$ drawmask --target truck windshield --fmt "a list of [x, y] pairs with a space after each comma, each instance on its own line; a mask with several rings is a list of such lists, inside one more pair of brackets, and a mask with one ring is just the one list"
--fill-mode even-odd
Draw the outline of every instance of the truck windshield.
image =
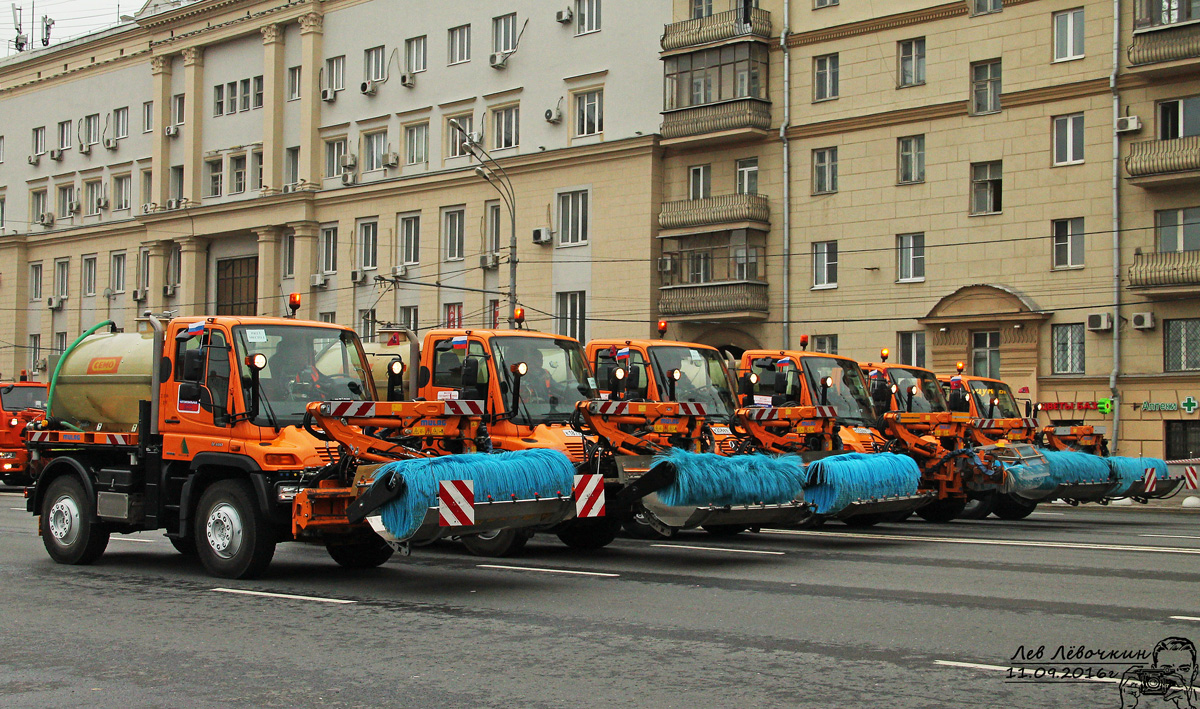
[[713, 350], [676, 346], [652, 346], [649, 351], [656, 379], [659, 383], [659, 397], [666, 397], [666, 383], [670, 370], [679, 369], [682, 376], [676, 384], [675, 396], [677, 401], [699, 403], [704, 405], [710, 417], [716, 420], [728, 420], [735, 410], [735, 391], [733, 383], [719, 354]]
[[[1004, 383], [982, 380], [970, 380], [969, 386], [975, 400], [976, 410], [980, 418], [1021, 418], [1022, 415], [1008, 385]], [[993, 408], [990, 404], [993, 398], [998, 399], [997, 405]]]
[[[814, 405], [828, 405], [834, 407], [839, 420], [869, 425], [875, 420], [871, 402], [858, 364], [851, 360], [837, 357], [809, 356], [801, 359], [807, 379], [811, 400]], [[826, 397], [822, 397], [822, 381], [827, 377], [832, 377], [832, 384], [828, 389]]]
[[[936, 376], [930, 372], [905, 368], [891, 367], [888, 370], [891, 379], [898, 389], [896, 395], [901, 411], [910, 411], [919, 413], [944, 412], [950, 410]], [[910, 387], [915, 387], [915, 392], [912, 396], [911, 410], [908, 406], [909, 391]]]
[[46, 410], [47, 387], [43, 385], [26, 385], [20, 386], [9, 384], [0, 389], [0, 404], [6, 412], [14, 412], [29, 409]]
[[491, 343], [496, 369], [501, 378], [503, 399], [502, 405], [506, 410], [511, 404], [511, 394], [517, 377], [510, 370], [511, 366], [523, 362], [528, 366], [528, 373], [520, 380], [520, 402], [512, 420], [518, 424], [531, 426], [569, 421], [577, 402], [594, 398], [595, 381], [591, 379], [581, 347], [574, 340], [542, 337], [500, 336], [492, 338]]
[[251, 401], [250, 372], [246, 360], [249, 355], [261, 353], [267, 356], [267, 367], [260, 372], [260, 405], [255, 425], [289, 426], [302, 424], [306, 404], [313, 401], [348, 400], [374, 400], [374, 394], [357, 336], [349, 330], [291, 325], [245, 325], [232, 328], [246, 405]]

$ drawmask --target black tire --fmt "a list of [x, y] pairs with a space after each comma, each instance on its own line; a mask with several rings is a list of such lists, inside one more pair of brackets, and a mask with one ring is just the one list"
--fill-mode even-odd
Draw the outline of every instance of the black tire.
[[881, 522], [886, 523], [900, 523], [905, 521], [911, 517], [914, 513], [913, 510], [905, 510], [894, 512], [881, 514]]
[[603, 548], [614, 540], [621, 525], [611, 521], [605, 517], [586, 519], [576, 519], [569, 522], [563, 530], [557, 535], [564, 544], [573, 549], [592, 550]]
[[926, 521], [934, 523], [947, 523], [959, 517], [965, 507], [967, 502], [965, 498], [946, 498], [924, 505], [916, 510], [916, 514]]
[[856, 528], [865, 528], [874, 526], [883, 521], [883, 513], [866, 513], [842, 519], [843, 524], [849, 527]]
[[385, 563], [392, 557], [394, 550], [386, 541], [372, 531], [368, 530], [362, 533], [345, 538], [331, 538], [326, 541], [326, 550], [334, 561], [345, 568], [358, 569], [375, 568]]
[[168, 537], [171, 544], [179, 553], [188, 558], [195, 558], [198, 554], [194, 537]]
[[1014, 521], [1026, 518], [1036, 509], [1038, 502], [1029, 501], [1007, 494], [997, 495], [993, 514], [1002, 520]]
[[678, 530], [675, 528], [668, 527], [670, 533], [664, 534], [655, 528], [646, 523], [643, 517], [639, 514], [635, 514], [622, 524], [623, 530], [631, 536], [639, 539], [654, 540], [670, 539], [677, 535]]
[[93, 563], [103, 554], [109, 541], [110, 532], [102, 523], [95, 521], [95, 510], [93, 502], [86, 494], [82, 484], [78, 478], [68, 475], [54, 480], [47, 490], [41, 506], [41, 534], [46, 551], [58, 563], [74, 565], [85, 565]]
[[205, 489], [196, 510], [194, 533], [198, 555], [208, 572], [218, 577], [239, 579], [254, 578], [261, 575], [269, 565], [274, 553], [276, 544], [275, 533], [259, 506], [249, 485], [240, 480], [221, 480]]
[[484, 557], [506, 557], [515, 555], [523, 549], [531, 536], [521, 530], [511, 529], [502, 529], [496, 531], [464, 536], [460, 539], [471, 554]]
[[749, 529], [749, 525], [701, 525], [702, 529], [714, 536], [721, 537], [733, 537]]
[[984, 519], [991, 514], [995, 507], [997, 494], [993, 493], [977, 498], [968, 500], [963, 511], [959, 516], [959, 519], [972, 520], [980, 520]]

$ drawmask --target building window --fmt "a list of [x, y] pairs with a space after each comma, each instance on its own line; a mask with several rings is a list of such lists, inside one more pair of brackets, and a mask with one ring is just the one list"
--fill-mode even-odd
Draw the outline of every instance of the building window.
[[0, 135], [0, 163], [4, 163], [4, 153], [5, 143], [4, 136]]
[[153, 130], [153, 101], [147, 101], [143, 103], [142, 110], [143, 133], [147, 133]]
[[182, 200], [183, 196], [184, 168], [180, 165], [170, 167], [169, 180], [169, 184], [170, 198], [178, 200]]
[[1056, 13], [1052, 16], [1054, 36], [1054, 61], [1061, 61], [1082, 58], [1084, 54], [1084, 8], [1075, 9]]
[[925, 334], [922, 330], [914, 332], [898, 332], [898, 357], [901, 364], [919, 367], [926, 367]]
[[818, 9], [826, 7], [835, 6], [839, 4], [839, 0], [815, 0], [814, 4], [814, 8]]
[[181, 281], [182, 259], [182, 250], [179, 245], [175, 245], [170, 250], [167, 257], [166, 272], [166, 284], [171, 285], [179, 285]]
[[988, 214], [999, 213], [1002, 209], [1002, 161], [975, 163], [971, 164], [972, 186], [971, 214]]
[[100, 133], [100, 118], [98, 114], [93, 114], [85, 116], [83, 126], [83, 140], [84, 144], [89, 146], [98, 144], [101, 138]]
[[378, 223], [374, 221], [360, 222], [358, 230], [359, 240], [359, 256], [360, 266], [365, 270], [373, 270], [377, 268], [378, 258]]
[[691, 15], [692, 19], [697, 19], [712, 16], [712, 0], [691, 0]]
[[206, 161], [208, 181], [207, 184], [208, 188], [206, 196], [213, 197], [218, 197], [222, 195], [223, 179], [223, 162], [221, 159]]
[[364, 50], [364, 80], [371, 81], [381, 81], [386, 79], [387, 67], [386, 50], [384, 46], [378, 46]]
[[1139, 28], [1166, 25], [1200, 19], [1200, 7], [1194, 3], [1177, 0], [1146, 0], [1135, 3], [1135, 28]]
[[689, 200], [695, 200], [706, 199], [711, 196], [711, 165], [698, 165], [689, 167]]
[[569, 337], [581, 342], [586, 341], [585, 333], [586, 313], [586, 300], [584, 291], [572, 291], [557, 293], [557, 306], [558, 334]]
[[5, 220], [6, 202], [4, 197], [0, 197], [0, 229], [4, 228]]
[[44, 190], [36, 190], [31, 193], [31, 204], [33, 221], [35, 221], [48, 211], [47, 206], [47, 192]]
[[1001, 59], [971, 64], [972, 88], [972, 114], [982, 114], [1000, 111], [1001, 73]]
[[452, 28], [448, 30], [448, 42], [449, 50], [448, 63], [452, 65], [469, 61], [471, 54], [471, 26], [469, 24]]
[[1052, 358], [1053, 374], [1083, 374], [1085, 370], [1085, 343], [1084, 339], [1085, 329], [1083, 323], [1076, 324], [1052, 325], [1052, 334], [1053, 349]]
[[327, 311], [323, 312], [318, 312], [318, 321], [324, 323], [336, 323], [336, 311]]
[[71, 121], [58, 122], [58, 149], [63, 150], [70, 149], [72, 145], [71, 130], [72, 126]]
[[567, 192], [558, 194], [558, 204], [559, 244], [565, 246], [587, 243], [589, 231], [589, 194], [587, 190]]
[[758, 265], [759, 249], [755, 247], [746, 247], [738, 246], [733, 249], [733, 255], [735, 268], [734, 275], [737, 280], [749, 280], [753, 281], [758, 280]]
[[[466, 146], [468, 136], [473, 130], [473, 114], [464, 114], [447, 119], [446, 133], [448, 142], [447, 149], [447, 156], [452, 158], [467, 156], [469, 152]], [[456, 127], [448, 121], [456, 121], [462, 130]]]
[[489, 299], [488, 304], [486, 320], [486, 326], [492, 329], [496, 329], [500, 327], [500, 303], [499, 299]]
[[993, 378], [1000, 378], [1000, 335], [999, 331], [972, 332], [972, 372], [974, 376]]
[[246, 178], [247, 174], [246, 165], [246, 157], [243, 155], [230, 158], [230, 173], [231, 177], [229, 194], [239, 194], [245, 192], [246, 188]]
[[282, 248], [283, 254], [282, 272], [281, 276], [284, 278], [290, 278], [295, 276], [295, 234], [289, 232], [283, 236]]
[[150, 274], [150, 254], [148, 248], [144, 248], [139, 251], [138, 287], [144, 291], [148, 289]]
[[103, 185], [98, 181], [91, 181], [84, 184], [84, 208], [86, 215], [99, 215], [102, 209]]
[[1200, 95], [1184, 98], [1158, 102], [1158, 139], [1163, 140], [1171, 140], [1184, 137], [1200, 135]]
[[322, 274], [334, 274], [337, 270], [338, 242], [338, 230], [336, 226], [322, 228], [320, 233], [319, 246], [319, 259], [318, 268]]
[[360, 325], [359, 334], [362, 342], [376, 342], [376, 328], [377, 324], [376, 317], [376, 311], [373, 309], [361, 309], [359, 312], [359, 321]]
[[399, 310], [400, 325], [413, 332], [418, 332], [419, 314], [418, 306], [402, 306]]
[[346, 153], [347, 142], [345, 138], [332, 139], [325, 142], [325, 177], [333, 177], [338, 175], [342, 172], [341, 163], [341, 159]]
[[384, 155], [387, 143], [387, 131], [380, 131], [363, 135], [363, 167], [364, 171], [378, 170], [384, 168]]
[[1054, 132], [1053, 136], [1054, 150], [1054, 165], [1063, 165], [1081, 163], [1084, 159], [1084, 117], [1083, 113], [1054, 117]]
[[1165, 460], [1184, 460], [1200, 458], [1200, 421], [1165, 421]]
[[407, 165], [414, 165], [426, 163], [428, 159], [428, 123], [422, 123], [405, 127], [405, 159]]
[[29, 359], [28, 368], [35, 373], [41, 371], [41, 351], [40, 347], [41, 343], [40, 334], [31, 334], [28, 338], [29, 346], [28, 344]]
[[261, 74], [253, 78], [253, 97], [252, 108], [257, 109], [262, 108], [264, 104], [264, 78]]
[[154, 200], [153, 193], [153, 170], [146, 169], [141, 171], [141, 195], [143, 203], [150, 203]]
[[463, 209], [446, 210], [444, 217], [444, 228], [445, 260], [450, 261], [462, 260], [464, 258], [465, 214]]
[[903, 282], [923, 281], [925, 276], [924, 233], [919, 233], [898, 235], [897, 240], [898, 266], [898, 281]]
[[406, 40], [406, 69], [408, 73], [414, 73], [426, 71], [427, 65], [427, 39], [425, 35]]
[[575, 95], [576, 121], [576, 136], [582, 136], [595, 135], [603, 132], [603, 90], [595, 90], [580, 93]]
[[177, 94], [173, 96], [172, 105], [172, 121], [175, 126], [184, 125], [186, 114], [185, 110], [186, 102], [186, 98], [184, 94]]
[[494, 129], [493, 140], [495, 149], [503, 149], [516, 147], [519, 143], [519, 106], [510, 106], [493, 111], [494, 121]]
[[1186, 319], [1166, 320], [1164, 330], [1165, 371], [1191, 371], [1200, 370], [1200, 318]]
[[[237, 112], [237, 82], [233, 81], [225, 85], [223, 93], [227, 98], [227, 102], [224, 103], [224, 114], [233, 114]], [[214, 109], [214, 115], [218, 115]]]
[[492, 254], [498, 254], [501, 249], [501, 207], [499, 202], [492, 201], [485, 205], [486, 221], [485, 244], [485, 251]]
[[576, 0], [575, 6], [576, 18], [576, 35], [584, 34], [601, 30], [601, 6], [602, 0]]
[[511, 53], [516, 49], [517, 40], [516, 13], [511, 13], [493, 19], [493, 53]]
[[38, 127], [33, 129], [32, 134], [32, 142], [33, 154], [39, 156], [46, 153], [46, 138], [45, 127]]
[[899, 62], [898, 61], [899, 86], [904, 87], [920, 85], [925, 83], [925, 67], [926, 63], [925, 50], [925, 37], [902, 41], [898, 43]]
[[328, 58], [325, 66], [326, 74], [325, 81], [328, 89], [335, 91], [339, 91], [344, 89], [345, 73], [345, 55]]
[[1002, 0], [971, 0], [972, 10], [972, 14], [976, 15], [992, 13], [1001, 11], [1002, 7]]
[[126, 254], [123, 252], [115, 252], [111, 254], [110, 265], [110, 282], [109, 286], [114, 293], [124, 293], [126, 285]]
[[813, 247], [814, 288], [833, 288], [837, 286], [837, 272], [838, 250], [836, 241], [814, 242]]
[[251, 81], [248, 77], [244, 79], [240, 80], [240, 96], [239, 111], [248, 111], [251, 107]]
[[406, 265], [414, 265], [419, 263], [420, 231], [420, 215], [413, 215], [400, 217], [400, 230], [401, 262]]
[[737, 194], [745, 194], [754, 195], [758, 194], [758, 158], [748, 158], [736, 161], [735, 184]]
[[769, 49], [759, 44], [742, 43], [722, 48], [706, 50], [667, 58], [664, 65], [664, 110], [673, 110], [722, 101], [746, 98], [767, 99], [767, 82], [769, 62]]
[[444, 327], [457, 329], [462, 327], [463, 321], [463, 303], [446, 303], [444, 306]]
[[81, 286], [81, 294], [84, 296], [94, 296], [96, 293], [96, 273], [97, 259], [94, 254], [82, 257], [81, 262], [81, 271], [82, 275]]
[[820, 101], [838, 98], [839, 94], [839, 54], [830, 54], [814, 57], [814, 101]]
[[55, 277], [54, 286], [56, 295], [61, 298], [65, 298], [69, 296], [69, 260], [64, 259], [55, 261]]
[[[117, 108], [113, 112], [114, 139], [123, 139], [128, 137], [129, 124], [128, 111], [127, 107]], [[2, 156], [0, 156], [0, 161], [2, 161]]]
[[838, 335], [815, 335], [813, 338], [813, 351], [826, 354], [834, 355], [838, 354]]
[[820, 194], [838, 192], [838, 166], [837, 147], [813, 150], [813, 194]]
[[1200, 250], [1200, 207], [1156, 211], [1156, 227], [1158, 242], [1158, 252], [1163, 253]]
[[69, 218], [76, 209], [75, 200], [76, 202], [76, 193], [73, 185], [64, 185], [58, 187], [57, 192], [58, 216], [61, 218]]
[[302, 67], [299, 66], [289, 67], [287, 73], [287, 101], [299, 100], [301, 97], [301, 77]]
[[1084, 263], [1084, 218], [1079, 218], [1056, 220], [1052, 221], [1053, 245], [1053, 268], [1061, 268], [1082, 267]]
[[43, 266], [40, 262], [29, 265], [29, 297], [31, 301], [40, 301], [43, 296]]
[[898, 181], [902, 184], [911, 184], [925, 182], [925, 135], [917, 135], [898, 138]]
[[263, 152], [256, 150], [251, 153], [251, 163], [250, 167], [251, 179], [251, 188], [257, 190], [262, 189], [263, 175]]

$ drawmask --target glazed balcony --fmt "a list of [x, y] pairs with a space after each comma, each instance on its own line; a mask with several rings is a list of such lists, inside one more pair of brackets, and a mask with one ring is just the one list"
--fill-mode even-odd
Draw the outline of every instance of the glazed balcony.
[[1200, 251], [1137, 253], [1129, 270], [1129, 289], [1152, 290], [1155, 295], [1172, 296], [1182, 294], [1194, 293], [1200, 285]]
[[736, 224], [744, 222], [769, 223], [770, 217], [769, 203], [766, 196], [758, 194], [727, 194], [703, 199], [668, 202], [663, 203], [659, 218], [660, 228], [666, 230], [681, 229], [714, 225]]
[[1156, 75], [1166, 75], [1188, 71], [1200, 67], [1200, 21], [1163, 24], [1136, 31], [1131, 44], [1127, 50], [1131, 71], [1141, 74]]
[[1200, 136], [1188, 136], [1174, 139], [1141, 141], [1131, 144], [1129, 154], [1125, 160], [1126, 170], [1131, 183], [1148, 189], [1200, 182]]
[[664, 286], [660, 288], [659, 312], [662, 316], [684, 320], [693, 319], [732, 321], [752, 321], [765, 319], [768, 314], [768, 287], [766, 283], [757, 281], [720, 281], [715, 282]]
[[768, 11], [756, 8], [751, 10], [750, 23], [743, 22], [742, 11], [738, 9], [714, 14], [707, 17], [686, 20], [667, 25], [661, 40], [661, 45], [664, 51], [668, 51], [707, 44], [746, 36], [759, 37], [765, 39], [770, 38], [772, 29], [771, 17]]

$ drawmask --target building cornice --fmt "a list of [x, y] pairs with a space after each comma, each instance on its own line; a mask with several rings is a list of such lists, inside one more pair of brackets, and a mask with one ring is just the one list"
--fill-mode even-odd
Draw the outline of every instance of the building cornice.
[[[875, 33], [962, 16], [969, 16], [969, 0], [957, 0], [957, 1], [918, 10], [879, 17], [811, 31], [789, 34], [787, 43], [789, 47], [799, 47]], [[1036, 0], [1005, 0], [1004, 4], [1005, 8], [1028, 3]]]
[[956, 101], [894, 110], [877, 113], [794, 126], [788, 130], [788, 137], [792, 139], [800, 139], [854, 131], [962, 116], [968, 115], [968, 100]]
[[1025, 90], [1011, 93], [1001, 93], [1000, 103], [1003, 109], [1022, 107], [1055, 101], [1072, 99], [1110, 93], [1108, 77], [1098, 78]]

